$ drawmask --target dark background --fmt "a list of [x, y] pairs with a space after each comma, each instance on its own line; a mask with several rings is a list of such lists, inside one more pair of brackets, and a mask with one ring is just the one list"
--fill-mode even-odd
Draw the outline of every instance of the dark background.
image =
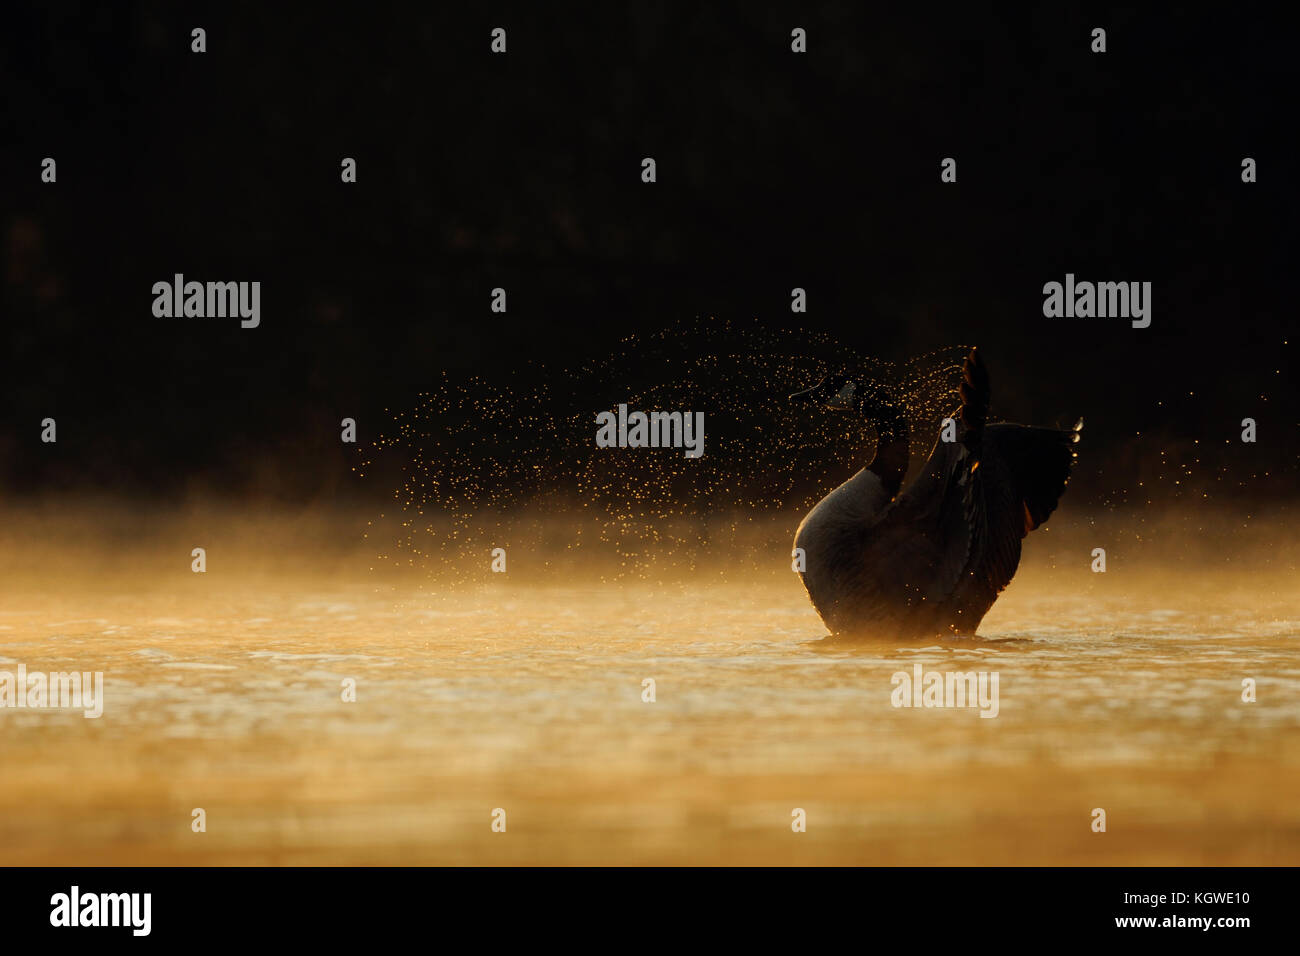
[[[1045, 424], [1082, 411], [1089, 422], [1080, 493], [1105, 498], [1165, 452], [1201, 457], [1221, 499], [1293, 496], [1296, 491], [1295, 264], [1294, 53], [1280, 22], [1241, 6], [1205, 14], [1107, 9], [946, 13], [924, 5], [791, 4], [492, 6], [471, 14], [431, 5], [323, 4], [291, 14], [264, 4], [133, 4], [9, 4], [0, 49], [4, 373], [0, 414], [0, 482], [9, 497], [93, 491], [170, 498], [196, 491], [294, 502], [355, 490], [337, 422], [351, 414], [366, 431], [446, 371], [512, 381], [607, 355], [621, 336], [704, 316], [831, 333], [847, 345], [892, 361], [957, 342], [980, 344], [995, 375], [995, 413]], [[244, 331], [234, 319], [154, 319], [151, 286], [179, 272], [195, 280], [261, 280], [262, 327]], [[1044, 319], [1041, 286], [1070, 272], [1086, 280], [1152, 281], [1153, 325], [1137, 331], [1124, 319]], [[1240, 420], [1259, 420], [1259, 444], [1240, 444]], [[808, 289], [808, 314], [789, 312], [791, 287]], [[508, 54], [489, 53], [492, 27], [508, 29]], [[58, 445], [41, 444], [39, 421], [58, 419]], [[358, 159], [358, 184], [339, 182], [342, 157]], [[957, 158], [958, 184], [940, 183], [940, 159]], [[509, 312], [489, 312], [492, 287], [508, 289]], [[808, 30], [809, 53], [790, 53], [792, 27]], [[40, 183], [42, 157], [58, 160], [58, 184]], [[1090, 53], [1092, 27], [1108, 29], [1108, 53]], [[1259, 183], [1240, 182], [1242, 157], [1257, 159]], [[639, 181], [643, 156], [658, 160], [658, 183]], [[207, 29], [208, 53], [190, 53], [192, 27]]]

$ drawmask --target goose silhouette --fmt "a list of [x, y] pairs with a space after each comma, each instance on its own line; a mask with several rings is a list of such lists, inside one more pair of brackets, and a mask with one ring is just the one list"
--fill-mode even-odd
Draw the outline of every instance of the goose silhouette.
[[924, 468], [904, 493], [899, 494], [909, 459], [908, 426], [903, 412], [881, 386], [864, 385], [835, 375], [790, 398], [867, 415], [879, 434], [872, 462], [821, 500], [798, 525], [794, 545], [803, 551], [805, 563], [801, 576], [813, 605], [830, 631], [837, 636], [896, 638], [971, 635], [1018, 568], [1022, 538], [1042, 524], [1055, 509], [1067, 483], [1083, 423], [1081, 418], [1071, 430], [987, 423], [990, 397], [989, 376], [980, 354], [973, 348], [962, 365], [960, 424], [955, 441], [937, 440]]

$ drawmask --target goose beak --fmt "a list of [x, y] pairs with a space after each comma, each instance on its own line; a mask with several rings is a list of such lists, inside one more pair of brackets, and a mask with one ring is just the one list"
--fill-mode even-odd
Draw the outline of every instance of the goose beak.
[[840, 411], [852, 409], [856, 393], [856, 385], [850, 381], [844, 384], [826, 403], [826, 407], [831, 410]]

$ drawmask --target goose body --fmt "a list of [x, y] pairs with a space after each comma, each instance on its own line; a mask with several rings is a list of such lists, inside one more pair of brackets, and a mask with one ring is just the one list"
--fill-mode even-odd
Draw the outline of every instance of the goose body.
[[803, 551], [805, 564], [801, 577], [813, 604], [830, 631], [838, 635], [905, 638], [972, 633], [1017, 570], [1023, 538], [1045, 521], [1055, 508], [1067, 482], [1082, 422], [1070, 430], [986, 423], [989, 398], [988, 377], [978, 353], [973, 349], [964, 365], [960, 435], [956, 441], [936, 441], [924, 468], [904, 493], [898, 493], [907, 467], [907, 434], [903, 415], [877, 395], [862, 395], [855, 385], [831, 381], [800, 395], [846, 404], [874, 417], [880, 437], [874, 460], [822, 499], [800, 523], [794, 545]]

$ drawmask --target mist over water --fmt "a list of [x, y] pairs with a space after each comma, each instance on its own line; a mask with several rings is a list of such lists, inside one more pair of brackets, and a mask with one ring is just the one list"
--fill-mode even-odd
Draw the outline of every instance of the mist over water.
[[[832, 372], [850, 372], [897, 388], [910, 414], [915, 469], [955, 405], [962, 346], [891, 366], [809, 337], [727, 326], [628, 339], [608, 359], [569, 372], [439, 381], [357, 454], [361, 498], [282, 505], [196, 499], [182, 508], [118, 498], [35, 500], [0, 521], [0, 669], [103, 671], [104, 716], [52, 710], [1, 709], [0, 759], [19, 772], [0, 791], [0, 863], [485, 863], [1282, 864], [1300, 859], [1300, 677], [1294, 508], [1153, 493], [1142, 505], [1069, 487], [1050, 522], [1026, 539], [1020, 570], [972, 640], [858, 643], [829, 640], [789, 564], [792, 533], [809, 505], [871, 458], [876, 435], [861, 418], [792, 407], [785, 397]], [[706, 455], [691, 461], [675, 449], [596, 449], [594, 415], [623, 401], [631, 408], [706, 412]], [[1001, 692], [996, 720], [974, 710], [893, 707], [893, 675], [922, 670], [997, 673]], [[792, 809], [807, 811], [808, 833], [790, 833]], [[508, 834], [490, 832], [493, 809], [507, 810]], [[191, 548], [206, 548], [206, 573], [191, 572]], [[1108, 812], [1108, 833], [1090, 831], [1095, 807]], [[507, 573], [492, 572], [492, 548], [506, 549]], [[208, 832], [190, 830], [194, 807], [207, 811]], [[1106, 573], [1090, 570], [1096, 547], [1107, 549]], [[1243, 702], [1243, 679], [1256, 681], [1257, 701]], [[356, 702], [341, 701], [343, 682], [355, 681]], [[1085, 428], [1079, 467], [1090, 467]]]
[[[0, 148], [0, 298], [6, 362], [0, 423], [0, 864], [1300, 864], [1300, 459], [1293, 233], [1299, 210], [1284, 91], [1293, 80], [1295, 34], [1264, 17], [1045, 6], [1028, 14], [902, 4], [756, 9], [749, 5], [590, 4], [582, 15], [475, 7], [351, 5], [346, 17], [280, 15], [268, 4], [105, 6], [7, 3], [0, 71], [13, 147]], [[989, 365], [993, 420], [1083, 429], [1069, 486], [973, 639], [832, 641], [790, 565], [793, 534], [810, 507], [873, 457], [873, 422], [788, 401], [829, 373], [892, 389], [908, 413], [913, 477], [957, 403], [959, 365], [971, 344]], [[704, 414], [704, 451], [596, 447], [597, 415], [619, 408]], [[894, 677], [917, 669], [997, 675], [997, 717], [969, 707], [896, 707]], [[178, 275], [258, 289], [257, 321], [154, 312], [153, 285]], [[4, 678], [17, 670], [104, 674], [102, 713], [4, 705]], [[1080, 280], [1142, 290], [1143, 319], [1049, 306], [1045, 283]], [[1043, 915], [991, 904], [999, 876], [971, 875], [994, 927]], [[1101, 904], [1075, 899], [1067, 926], [1107, 916]], [[504, 56], [488, 47], [496, 23], [511, 36]], [[41, 912], [14, 894], [22, 928]], [[1108, 31], [1110, 52], [1090, 50], [1092, 30]]]
[[[0, 542], [5, 599], [0, 616], [0, 668], [103, 670], [105, 715], [95, 721], [67, 711], [4, 710], [0, 757], [12, 769], [0, 794], [0, 862], [75, 863], [1289, 863], [1300, 853], [1300, 685], [1293, 513], [1276, 514], [1272, 529], [1231, 514], [1201, 516], [1201, 531], [1187, 533], [1178, 514], [1150, 524], [1139, 541], [1128, 516], [1099, 520], [1070, 511], [1027, 539], [1021, 570], [973, 640], [852, 646], [829, 641], [788, 563], [795, 514], [717, 515], [700, 527], [694, 568], [642, 554], [652, 571], [614, 581], [606, 555], [567, 548], [568, 518], [535, 518], [542, 545], [510, 546], [508, 574], [492, 574], [484, 551], [471, 580], [439, 587], [426, 567], [374, 562], [364, 514], [254, 513], [245, 508], [172, 513], [98, 505], [9, 515]], [[1000, 714], [891, 707], [891, 675], [920, 661], [926, 669], [998, 671]], [[489, 832], [490, 812], [500, 806], [510, 815], [506, 838]], [[1091, 573], [1089, 550], [1109, 545], [1108, 573]], [[1109, 834], [1092, 834], [1089, 813], [1100, 805], [1109, 812]], [[208, 572], [189, 571], [191, 544], [208, 547]], [[791, 837], [791, 808], [808, 811], [809, 832]], [[1258, 703], [1241, 702], [1242, 678], [1258, 679]], [[192, 808], [208, 811], [208, 832], [190, 832]], [[341, 681], [356, 680], [357, 702], [340, 703]], [[656, 680], [656, 702], [641, 701], [644, 679]]]

